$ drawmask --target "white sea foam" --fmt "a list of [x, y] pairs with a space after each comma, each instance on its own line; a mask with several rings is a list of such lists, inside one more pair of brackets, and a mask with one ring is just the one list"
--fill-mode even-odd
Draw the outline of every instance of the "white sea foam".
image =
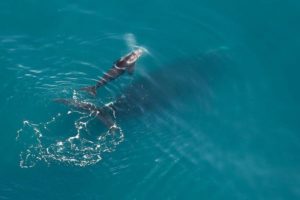
[[[102, 154], [105, 152], [113, 152], [119, 144], [124, 140], [124, 135], [122, 129], [115, 123], [111, 128], [104, 132], [94, 139], [89, 139], [84, 136], [92, 134], [88, 128], [88, 124], [96, 118], [96, 117], [76, 111], [69, 111], [64, 114], [59, 113], [46, 122], [38, 123], [34, 123], [27, 120], [23, 121], [23, 125], [17, 132], [16, 139], [21, 146], [22, 150], [20, 153], [20, 168], [30, 168], [43, 163], [48, 165], [55, 164], [60, 164], [83, 167], [98, 163], [102, 158]], [[74, 132], [72, 136], [58, 137], [59, 134], [52, 131], [65, 117], [69, 118], [80, 115], [78, 116], [73, 125]]]

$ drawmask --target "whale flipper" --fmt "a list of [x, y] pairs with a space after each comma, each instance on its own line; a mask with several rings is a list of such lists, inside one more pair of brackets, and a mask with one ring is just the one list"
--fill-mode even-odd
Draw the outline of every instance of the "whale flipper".
[[126, 69], [128, 74], [131, 75], [134, 73], [135, 69], [135, 63], [133, 63], [133, 64], [127, 67], [127, 69]]

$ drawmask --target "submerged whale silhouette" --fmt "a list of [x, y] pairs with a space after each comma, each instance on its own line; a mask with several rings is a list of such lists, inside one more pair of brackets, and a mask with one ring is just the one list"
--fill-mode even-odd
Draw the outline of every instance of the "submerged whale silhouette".
[[117, 60], [110, 69], [106, 72], [104, 74], [97, 82], [96, 85], [87, 87], [81, 88], [81, 90], [84, 90], [91, 94], [91, 95], [96, 96], [96, 92], [98, 88], [105, 85], [109, 82], [117, 78], [123, 74], [126, 70], [131, 75], [134, 71], [135, 64], [137, 60], [142, 54], [143, 53], [142, 49], [137, 49], [126, 55]]
[[174, 64], [155, 70], [146, 72], [123, 91], [122, 95], [116, 98], [115, 102], [107, 106], [99, 107], [90, 103], [82, 102], [71, 99], [55, 99], [56, 102], [71, 106], [89, 113], [97, 117], [105, 126], [109, 128], [113, 127], [115, 123], [113, 115], [117, 116], [118, 120], [132, 116], [142, 115], [148, 111], [156, 111], [165, 110], [171, 108], [176, 108], [176, 104], [180, 103], [184, 104], [188, 98], [186, 97], [192, 97], [194, 101], [201, 104], [208, 100], [210, 95], [210, 86], [221, 77], [221, 72], [229, 60], [228, 58], [221, 48], [221, 50], [212, 51], [198, 56], [194, 56], [187, 59], [183, 59], [178, 61]]
[[59, 99], [54, 99], [54, 103], [55, 102], [67, 105], [68, 106], [74, 107], [74, 108], [88, 113], [92, 116], [94, 116], [98, 118], [105, 126], [109, 128], [114, 126], [114, 121], [110, 113], [109, 107], [100, 107], [100, 108], [91, 103], [85, 102], [80, 102], [76, 100], [72, 99], [68, 99], [58, 98]]

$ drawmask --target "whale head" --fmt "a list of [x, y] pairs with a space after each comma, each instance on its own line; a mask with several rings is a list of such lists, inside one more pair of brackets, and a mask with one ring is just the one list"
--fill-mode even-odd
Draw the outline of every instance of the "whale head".
[[143, 54], [143, 50], [140, 48], [139, 48], [135, 50], [129, 55], [129, 57], [127, 61], [128, 64], [131, 64], [137, 61], [138, 58]]

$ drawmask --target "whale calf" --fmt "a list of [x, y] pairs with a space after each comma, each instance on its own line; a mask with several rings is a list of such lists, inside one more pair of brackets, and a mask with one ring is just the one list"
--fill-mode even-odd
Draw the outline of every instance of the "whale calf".
[[97, 82], [96, 85], [82, 88], [80, 89], [86, 91], [91, 95], [95, 96], [98, 88], [105, 85], [109, 82], [117, 78], [123, 74], [126, 70], [131, 75], [134, 71], [135, 64], [137, 60], [142, 54], [143, 53], [142, 49], [137, 49], [126, 55], [117, 60], [110, 69], [106, 72], [104, 74]]

